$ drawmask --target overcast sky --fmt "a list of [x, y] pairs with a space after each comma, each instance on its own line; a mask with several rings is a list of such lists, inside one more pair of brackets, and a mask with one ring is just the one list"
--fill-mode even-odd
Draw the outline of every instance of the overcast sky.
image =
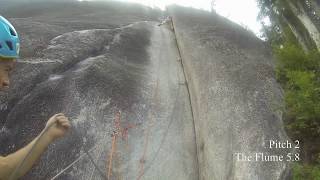
[[[242, 25], [246, 26], [256, 34], [259, 36], [260, 34], [261, 24], [256, 20], [259, 10], [257, 6], [256, 0], [214, 0], [215, 4], [214, 8], [218, 14], [222, 15], [235, 22]], [[158, 7], [164, 9], [166, 5], [173, 4], [177, 4], [179, 5], [192, 7], [196, 8], [211, 11], [211, 4], [212, 0], [121, 0], [123, 1], [127, 1], [140, 3], [152, 7]]]
[[[256, 0], [214, 0], [214, 8], [217, 13], [243, 26], [251, 30], [259, 37], [261, 36], [261, 24], [257, 21], [257, 17], [259, 10], [257, 6]], [[132, 2], [139, 3], [147, 6], [154, 7], [158, 7], [164, 10], [166, 5], [174, 4], [206, 10], [211, 11], [212, 0], [119, 0], [117, 1]], [[265, 22], [267, 24], [270, 22], [266, 19]], [[83, 0], [78, 0], [81, 1]]]

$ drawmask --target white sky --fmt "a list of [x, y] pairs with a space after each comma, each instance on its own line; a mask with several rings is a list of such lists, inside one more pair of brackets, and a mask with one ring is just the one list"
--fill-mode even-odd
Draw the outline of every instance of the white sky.
[[[218, 14], [222, 15], [235, 22], [239, 24], [243, 25], [247, 27], [252, 31], [259, 36], [260, 34], [261, 24], [256, 20], [259, 10], [257, 6], [256, 0], [214, 0], [215, 4], [214, 8]], [[172, 4], [176, 4], [184, 6], [192, 7], [205, 10], [211, 11], [211, 4], [212, 0], [121, 0], [123, 1], [127, 1], [140, 3], [152, 7], [158, 7], [164, 9], [166, 5]]]
[[[261, 27], [261, 23], [256, 20], [259, 10], [257, 6], [256, 0], [214, 0], [214, 4], [215, 4], [214, 8], [218, 14], [219, 14], [241, 25], [246, 27], [252, 31], [258, 36], [261, 35], [260, 31]], [[212, 0], [119, 0], [121, 1], [134, 2], [146, 5], [152, 7], [158, 7], [164, 10], [166, 5], [174, 4], [206, 10], [211, 11], [211, 5]], [[268, 21], [265, 22], [268, 24]]]

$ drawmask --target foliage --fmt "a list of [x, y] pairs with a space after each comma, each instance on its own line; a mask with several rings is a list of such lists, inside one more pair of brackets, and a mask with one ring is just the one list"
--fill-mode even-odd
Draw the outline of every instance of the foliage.
[[296, 180], [320, 180], [320, 165], [310, 166], [312, 165], [307, 165], [296, 163], [293, 167], [293, 179]]
[[278, 62], [277, 71], [277, 78], [282, 85], [285, 91], [286, 113], [287, 127], [292, 134], [296, 137], [302, 138], [302, 139], [320, 136], [320, 60], [320, 53], [317, 51], [305, 52], [296, 44], [287, 42], [280, 48], [275, 48], [275, 52]]
[[[320, 54], [317, 50], [307, 51], [309, 52], [304, 51], [290, 30], [284, 30], [284, 35], [282, 39], [282, 43], [278, 44], [274, 42], [272, 44], [277, 61], [276, 75], [284, 90], [285, 94], [285, 103], [286, 105], [285, 120], [287, 132], [295, 139], [310, 140], [320, 138]], [[313, 164], [295, 164], [293, 170], [294, 180], [320, 180], [320, 167], [319, 162], [312, 162]], [[308, 153], [309, 149], [301, 149]]]
[[[257, 0], [260, 11], [258, 19], [262, 20], [265, 17], [269, 17], [271, 24], [269, 25], [263, 25], [264, 29], [263, 29], [265, 37], [273, 48], [277, 59], [277, 78], [284, 90], [285, 94], [286, 111], [285, 116], [288, 133], [295, 138], [306, 139], [311, 139], [315, 137], [320, 137], [320, 53], [315, 49], [315, 45], [310, 38], [304, 26], [295, 15], [289, 5], [287, 0]], [[299, 1], [304, 5], [310, 4], [309, 0]], [[293, 31], [293, 27], [297, 34], [298, 32], [303, 39], [303, 40], [297, 38], [296, 34]], [[297, 7], [298, 1], [294, 0], [290, 2]], [[308, 9], [312, 9], [310, 5]], [[314, 10], [309, 10], [310, 12]]]
[[[295, 15], [289, 5], [290, 1], [297, 7], [299, 1], [295, 0], [257, 0], [260, 11], [259, 17], [260, 21], [267, 16], [272, 24], [268, 25], [262, 23], [263, 29], [264, 37], [273, 48], [277, 61], [276, 72], [277, 78], [284, 90], [286, 110], [284, 117], [287, 131], [291, 138], [302, 140], [304, 145], [301, 150], [306, 159], [302, 159], [302, 162], [293, 164], [293, 172], [294, 180], [320, 180], [320, 156], [317, 160], [316, 154], [320, 154], [320, 147], [315, 147], [312, 141], [320, 139], [320, 53], [316, 48], [315, 44], [310, 37], [306, 28]], [[319, 13], [315, 13], [318, 8], [314, 0], [304, 0], [299, 2], [304, 6], [304, 10], [313, 21], [318, 23], [314, 24], [319, 28], [319, 19]]]

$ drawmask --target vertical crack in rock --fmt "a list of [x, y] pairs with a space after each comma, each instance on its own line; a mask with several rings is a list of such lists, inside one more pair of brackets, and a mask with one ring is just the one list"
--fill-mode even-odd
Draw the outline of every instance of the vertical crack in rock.
[[[194, 140], [196, 147], [199, 147], [197, 141], [196, 134], [197, 134], [196, 130], [195, 125], [194, 113], [191, 101], [191, 97], [190, 92], [188, 81], [186, 77], [186, 73], [184, 67], [183, 60], [181, 54], [180, 48], [178, 42], [175, 30], [174, 20], [170, 17], [171, 18], [170, 25], [170, 29], [171, 27], [174, 35], [175, 41], [175, 43], [178, 51], [179, 57], [178, 61], [179, 60], [180, 61], [183, 73], [183, 74], [185, 81], [185, 85], [187, 89], [188, 93], [188, 98], [191, 110], [193, 125], [193, 129], [195, 134], [194, 136]], [[196, 148], [196, 152], [197, 166], [198, 170], [197, 168], [198, 179], [200, 179], [200, 170], [198, 164], [199, 166], [198, 152], [198, 148]]]

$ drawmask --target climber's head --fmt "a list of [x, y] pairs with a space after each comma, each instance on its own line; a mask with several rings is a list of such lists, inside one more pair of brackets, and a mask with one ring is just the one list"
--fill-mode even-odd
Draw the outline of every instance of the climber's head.
[[3, 90], [9, 87], [9, 74], [13, 68], [15, 64], [16, 60], [19, 56], [19, 39], [18, 35], [16, 31], [10, 22], [4, 18], [5, 17], [0, 16], [0, 90]]

